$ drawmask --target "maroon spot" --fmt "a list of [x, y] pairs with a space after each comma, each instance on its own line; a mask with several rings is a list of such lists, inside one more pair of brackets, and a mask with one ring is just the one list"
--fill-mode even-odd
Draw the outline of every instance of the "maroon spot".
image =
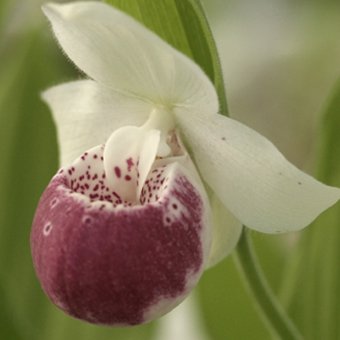
[[112, 193], [116, 198], [120, 200], [121, 198], [116, 192], [112, 192]]
[[86, 217], [84, 220], [85, 223], [88, 224], [92, 222], [92, 221], [91, 217]]
[[52, 228], [52, 224], [49, 223], [45, 225], [44, 230], [44, 234], [46, 235], [50, 233], [48, 232], [50, 232]]
[[178, 208], [177, 204], [172, 204], [172, 206], [175, 210], [176, 209]]
[[97, 154], [94, 154], [93, 157], [95, 159], [99, 158], [98, 157]]
[[126, 181], [130, 181], [131, 180], [131, 176], [127, 175], [126, 174], [125, 179]]
[[99, 185], [98, 184], [94, 186], [93, 191], [97, 191], [99, 189]]
[[129, 173], [134, 165], [133, 159], [131, 157], [127, 159], [126, 161], [128, 168]]
[[121, 177], [121, 170], [117, 165], [115, 168], [114, 166], [114, 171], [118, 179], [119, 178]]

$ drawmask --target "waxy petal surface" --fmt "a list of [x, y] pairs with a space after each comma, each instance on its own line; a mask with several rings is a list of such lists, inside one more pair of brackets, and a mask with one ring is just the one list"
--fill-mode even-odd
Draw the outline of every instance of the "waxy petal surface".
[[142, 188], [156, 158], [160, 140], [160, 131], [153, 129], [147, 129], [131, 126], [125, 126], [115, 131], [111, 136], [106, 143], [104, 151], [104, 166], [107, 180], [123, 200], [129, 201], [134, 204], [138, 204]]
[[298, 230], [307, 226], [322, 212], [340, 199], [340, 190], [323, 184], [298, 169], [286, 160], [270, 141], [253, 130], [236, 121], [217, 114], [213, 115], [198, 115], [193, 113], [177, 111], [176, 116], [182, 132], [189, 144], [193, 146], [192, 150], [196, 163], [203, 178], [227, 208], [247, 227], [266, 233], [277, 233]]
[[87, 150], [97, 145], [105, 143], [114, 130], [126, 125], [141, 125], [146, 121], [151, 110], [151, 105], [132, 97], [126, 96], [113, 91], [90, 80], [82, 80], [63, 84], [51, 88], [44, 92], [42, 96], [51, 109], [57, 128], [58, 143], [60, 148], [60, 161], [62, 166], [71, 164], [77, 157]]
[[218, 112], [218, 101], [214, 87], [200, 68], [188, 58], [173, 48], [144, 26], [125, 14], [104, 3], [88, 1], [90, 2], [77, 2], [66, 4], [46, 4], [42, 9], [50, 21], [55, 34], [61, 46], [73, 62], [90, 77], [100, 83], [120, 93], [131, 95], [149, 102], [167, 107], [179, 106], [188, 108], [194, 111], [202, 111]]
[[[89, 181], [96, 175], [94, 181], [98, 181], [99, 174], [103, 147], [98, 146], [85, 154], [71, 166], [60, 171], [52, 180], [42, 196], [34, 219], [31, 237], [32, 253], [36, 271], [44, 290], [55, 304], [71, 315], [93, 323], [111, 325], [133, 325], [149, 321], [166, 313], [183, 300], [197, 282], [204, 269], [210, 246], [210, 235], [208, 209], [205, 203], [206, 199], [191, 180], [187, 170], [177, 163], [173, 163], [158, 169], [154, 169], [146, 181], [155, 185], [160, 179], [159, 188], [145, 187], [145, 201], [143, 205], [129, 207], [125, 204], [114, 205], [111, 201], [90, 196], [94, 189], [91, 182], [87, 193], [77, 186], [88, 179], [78, 179], [83, 175], [80, 171], [88, 171]], [[104, 181], [102, 191], [110, 186]]]

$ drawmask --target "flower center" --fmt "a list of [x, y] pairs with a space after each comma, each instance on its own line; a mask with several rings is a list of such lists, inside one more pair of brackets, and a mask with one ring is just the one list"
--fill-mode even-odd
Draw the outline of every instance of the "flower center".
[[168, 141], [169, 134], [175, 127], [175, 122], [173, 117], [171, 113], [167, 109], [160, 107], [161, 108], [154, 109], [151, 113], [149, 118], [147, 121], [142, 127], [144, 130], [156, 129], [160, 131], [160, 138], [159, 147], [157, 152], [157, 156], [162, 157], [166, 157], [170, 155], [171, 151]]
[[157, 201], [167, 188], [168, 174], [168, 165], [174, 162], [174, 157], [183, 154], [177, 135], [174, 129], [175, 124], [171, 114], [164, 109], [154, 109], [146, 123], [142, 127], [126, 126], [113, 132], [105, 145], [95, 147], [81, 155], [66, 171], [71, 191], [87, 196], [92, 201], [100, 201], [112, 203], [114, 207], [121, 205], [126, 206], [133, 206]]

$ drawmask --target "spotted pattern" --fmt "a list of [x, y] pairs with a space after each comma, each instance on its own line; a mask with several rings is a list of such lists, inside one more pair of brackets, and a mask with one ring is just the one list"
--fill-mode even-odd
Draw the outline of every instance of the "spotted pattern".
[[[68, 184], [71, 192], [76, 192], [86, 196], [89, 198], [91, 202], [101, 201], [106, 202], [110, 202], [115, 207], [119, 206], [117, 205], [130, 206], [133, 204], [129, 202], [123, 201], [121, 197], [109, 184], [107, 180], [103, 165], [103, 157], [104, 145], [102, 145], [86, 152], [69, 167], [65, 169], [65, 172], [68, 180]], [[117, 166], [114, 170], [117, 177], [121, 177], [121, 170]]]
[[[167, 173], [165, 164], [159, 167], [151, 170], [142, 188], [140, 196], [137, 202], [130, 202], [123, 200], [115, 188], [108, 182], [104, 167], [103, 158], [104, 144], [86, 152], [80, 157], [70, 166], [64, 169], [59, 173], [64, 173], [67, 177], [70, 193], [79, 193], [89, 198], [91, 202], [101, 201], [111, 203], [113, 207], [122, 206], [128, 206], [144, 204], [155, 202], [159, 200], [163, 191], [169, 188], [167, 184], [169, 180]], [[132, 186], [137, 189], [139, 176], [138, 167], [138, 160], [134, 160], [132, 157], [128, 157], [124, 168], [115, 165], [110, 176], [114, 176], [126, 182], [136, 181]], [[55, 205], [55, 202], [50, 203]]]
[[143, 204], [155, 202], [159, 200], [161, 196], [163, 191], [168, 188], [167, 182], [168, 184], [169, 179], [165, 170], [166, 166], [164, 165], [160, 167], [152, 170], [148, 176], [142, 189], [140, 199], [140, 203]]

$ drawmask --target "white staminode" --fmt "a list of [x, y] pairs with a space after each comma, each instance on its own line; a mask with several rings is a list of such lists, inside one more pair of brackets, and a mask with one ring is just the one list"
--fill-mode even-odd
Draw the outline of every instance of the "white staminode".
[[160, 131], [155, 129], [145, 130], [137, 127], [130, 126], [123, 127], [115, 131], [106, 143], [104, 151], [104, 167], [108, 182], [124, 200], [135, 203], [139, 200], [141, 190], [147, 176], [155, 160], [160, 138]]
[[[91, 147], [104, 143], [113, 131], [123, 126], [142, 126], [154, 110], [160, 107], [166, 108], [171, 113], [174, 124], [186, 142], [203, 179], [218, 198], [220, 203], [248, 227], [267, 233], [284, 232], [304, 228], [319, 214], [340, 199], [340, 190], [320, 183], [291, 165], [270, 142], [256, 132], [233, 120], [218, 114], [218, 101], [215, 89], [205, 74], [196, 64], [173, 48], [132, 18], [108, 5], [98, 2], [77, 2], [66, 4], [51, 4], [44, 6], [44, 11], [51, 22], [58, 41], [71, 60], [94, 81], [80, 81], [53, 88], [46, 92], [44, 97], [51, 107], [57, 123], [62, 162], [69, 162]], [[241, 228], [237, 223], [233, 223], [229, 238], [219, 236], [225, 227], [215, 229], [214, 234], [212, 262], [216, 262], [230, 251], [235, 244]], [[145, 133], [143, 143], [159, 143], [155, 132]], [[156, 146], [152, 146], [146, 159], [155, 152]], [[214, 218], [219, 221], [224, 219]]]

